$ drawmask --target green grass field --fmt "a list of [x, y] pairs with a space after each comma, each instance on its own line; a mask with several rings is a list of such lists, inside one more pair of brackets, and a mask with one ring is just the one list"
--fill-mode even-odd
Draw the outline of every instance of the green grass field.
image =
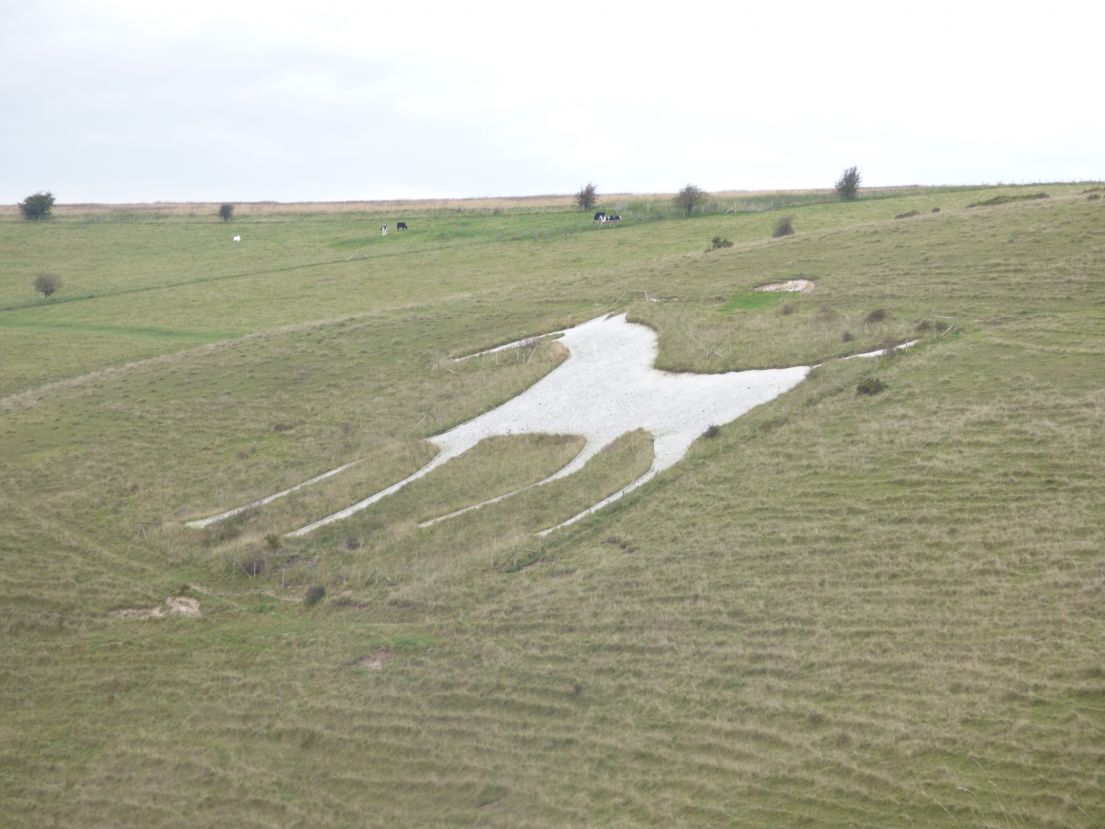
[[[748, 196], [710, 214], [679, 218], [655, 199], [602, 204], [626, 217], [620, 226], [592, 226], [589, 215], [558, 205], [457, 209], [439, 205], [395, 213], [290, 209], [244, 210], [228, 225], [195, 213], [67, 210], [43, 224], [0, 215], [0, 820], [16, 826], [549, 826], [622, 825], [1095, 827], [1105, 822], [1105, 205], [1084, 195], [1089, 183], [1018, 187], [899, 189], [840, 204], [809, 194]], [[556, 367], [565, 355], [556, 342], [455, 363], [450, 358], [583, 321], [616, 310], [659, 331], [661, 369], [705, 372], [812, 364], [920, 337], [920, 345], [889, 358], [826, 363], [794, 390], [699, 441], [681, 463], [602, 512], [542, 539], [533, 535], [636, 479], [652, 462], [651, 440], [626, 434], [577, 475], [425, 529], [418, 523], [542, 478], [579, 450], [572, 436], [495, 438], [372, 508], [301, 539], [281, 537], [419, 469], [434, 453], [424, 439], [501, 404]], [[259, 498], [355, 459], [349, 471], [224, 524], [193, 531], [183, 523]], [[180, 594], [200, 601], [203, 618], [127, 619], [113, 611], [158, 606]], [[817, 283], [809, 295], [756, 295], [755, 285], [800, 277]], [[38, 271], [60, 275], [63, 287], [46, 301], [30, 285]], [[772, 240], [776, 206], [794, 217], [795, 236]], [[381, 238], [378, 225], [402, 218], [412, 229]], [[874, 397], [855, 393], [868, 376], [887, 385]], [[310, 585], [327, 591], [314, 606], [302, 601]], [[735, 247], [703, 252], [718, 234]]]

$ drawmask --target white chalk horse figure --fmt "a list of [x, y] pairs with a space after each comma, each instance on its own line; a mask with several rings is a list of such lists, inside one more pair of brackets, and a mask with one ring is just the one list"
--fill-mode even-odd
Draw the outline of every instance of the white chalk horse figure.
[[[681, 460], [696, 439], [712, 425], [722, 425], [793, 388], [807, 376], [813, 366], [739, 371], [717, 374], [669, 373], [652, 367], [658, 350], [658, 335], [648, 327], [627, 322], [625, 314], [601, 317], [558, 333], [570, 356], [550, 373], [512, 400], [428, 440], [440, 450], [430, 462], [409, 476], [344, 509], [289, 533], [298, 537], [359, 512], [464, 453], [488, 437], [539, 433], [580, 435], [586, 439], [582, 450], [564, 467], [544, 480], [423, 523], [427, 526], [573, 474], [620, 436], [641, 428], [651, 433], [654, 443], [654, 459], [649, 469], [629, 485], [556, 526], [569, 525], [617, 500]], [[353, 464], [346, 464], [284, 491], [211, 517], [188, 523], [200, 528], [269, 502], [342, 471]], [[485, 354], [535, 342], [533, 338], [490, 350]], [[858, 356], [878, 356], [880, 351]]]

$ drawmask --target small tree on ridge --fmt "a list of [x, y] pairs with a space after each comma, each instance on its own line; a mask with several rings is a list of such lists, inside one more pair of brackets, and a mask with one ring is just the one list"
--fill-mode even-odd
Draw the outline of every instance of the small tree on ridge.
[[222, 219], [224, 223], [229, 221], [233, 214], [235, 207], [233, 204], [227, 203], [222, 203], [218, 211], [218, 216]]
[[50, 218], [55, 199], [52, 193], [46, 191], [31, 195], [18, 205], [24, 219], [29, 220], [42, 220]]
[[597, 192], [595, 184], [588, 182], [575, 196], [575, 203], [583, 210], [587, 211], [594, 207], [597, 200]]
[[673, 200], [676, 207], [689, 214], [699, 205], [708, 198], [708, 194], [697, 186], [692, 184], [687, 184], [684, 188], [677, 193]]
[[854, 166], [845, 170], [834, 186], [837, 193], [842, 200], [854, 200], [857, 198], [861, 177], [857, 167]]

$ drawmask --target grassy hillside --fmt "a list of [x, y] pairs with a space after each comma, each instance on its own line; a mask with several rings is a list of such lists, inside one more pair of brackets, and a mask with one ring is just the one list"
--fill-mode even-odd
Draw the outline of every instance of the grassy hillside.
[[[0, 807], [12, 825], [169, 826], [556, 825], [1097, 826], [1105, 823], [1105, 489], [1105, 207], [1071, 184], [1027, 188], [910, 189], [843, 204], [798, 195], [749, 197], [731, 212], [672, 218], [655, 202], [611, 201], [627, 221], [608, 228], [554, 202], [369, 211], [247, 210], [227, 226], [189, 211], [65, 211], [47, 224], [0, 217]], [[556, 343], [454, 363], [450, 358], [617, 310], [659, 331], [661, 368], [702, 372], [812, 364], [920, 336], [920, 345], [888, 359], [826, 363], [794, 390], [697, 443], [683, 462], [605, 511], [541, 540], [533, 535], [635, 479], [651, 462], [651, 440], [628, 434], [574, 477], [423, 529], [418, 523], [544, 477], [579, 449], [571, 436], [491, 440], [384, 502], [299, 540], [280, 536], [417, 470], [433, 453], [424, 439], [513, 397], [564, 359]], [[183, 522], [251, 501], [355, 459], [347, 472], [220, 526], [192, 531]], [[170, 595], [198, 600], [203, 617], [123, 618], [118, 609], [162, 607]], [[793, 277], [815, 280], [814, 292], [759, 301], [754, 286]], [[45, 301], [30, 286], [38, 271], [60, 274], [64, 287]], [[796, 236], [770, 239], [778, 216], [793, 215]], [[402, 217], [412, 229], [381, 238], [377, 227]], [[867, 376], [887, 384], [875, 397], [855, 394]], [[310, 585], [326, 588], [321, 602], [302, 601]], [[735, 246], [706, 252], [714, 235]]]

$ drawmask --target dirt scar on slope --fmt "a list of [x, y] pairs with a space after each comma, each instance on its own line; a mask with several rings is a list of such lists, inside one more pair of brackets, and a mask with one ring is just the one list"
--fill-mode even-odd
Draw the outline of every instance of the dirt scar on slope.
[[[419, 524], [426, 527], [573, 474], [621, 435], [642, 428], [653, 436], [654, 459], [649, 469], [630, 484], [539, 535], [573, 524], [635, 490], [682, 459], [694, 441], [712, 425], [722, 425], [794, 388], [815, 366], [740, 371], [717, 374], [670, 373], [653, 368], [658, 351], [658, 336], [650, 327], [628, 322], [624, 314], [600, 317], [558, 333], [570, 356], [541, 380], [511, 400], [448, 431], [427, 439], [441, 450], [430, 462], [409, 476], [344, 509], [286, 534], [299, 537], [361, 511], [464, 453], [488, 437], [539, 433], [579, 435], [586, 439], [583, 448], [565, 467], [539, 482]], [[348, 463], [288, 489], [212, 517], [188, 522], [189, 527], [203, 527], [264, 504], [347, 469]], [[534, 343], [538, 338], [530, 338], [461, 359]], [[853, 357], [876, 357], [894, 349], [885, 349]], [[897, 347], [911, 347], [915, 341]]]

